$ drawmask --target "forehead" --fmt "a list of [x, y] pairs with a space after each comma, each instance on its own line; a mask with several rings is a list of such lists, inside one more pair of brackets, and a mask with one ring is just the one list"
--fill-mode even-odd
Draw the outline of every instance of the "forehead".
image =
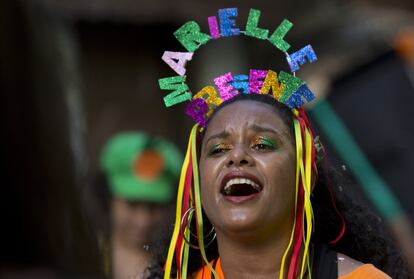
[[225, 130], [230, 130], [241, 131], [253, 125], [258, 125], [266, 128], [272, 128], [284, 134], [290, 134], [289, 129], [276, 110], [272, 105], [260, 102], [248, 100], [241, 100], [230, 104], [218, 111], [211, 120], [207, 128], [205, 136]]

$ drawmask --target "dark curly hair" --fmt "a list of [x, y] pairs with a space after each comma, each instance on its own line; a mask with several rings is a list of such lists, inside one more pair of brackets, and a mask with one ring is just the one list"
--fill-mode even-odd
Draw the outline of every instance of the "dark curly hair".
[[[364, 263], [371, 263], [394, 278], [409, 278], [405, 260], [385, 228], [381, 218], [375, 214], [368, 206], [352, 198], [351, 180], [342, 172], [332, 167], [327, 163], [318, 162], [318, 169], [319, 175], [311, 198], [315, 222], [315, 229], [311, 240], [315, 244], [327, 244], [332, 250], [344, 254]], [[216, 109], [210, 120], [222, 109], [232, 103], [243, 100], [255, 101], [271, 105], [287, 126], [291, 128], [292, 135], [294, 134], [293, 127], [293, 118], [291, 110], [285, 105], [266, 95], [254, 94], [239, 94]], [[158, 259], [157, 264], [148, 268], [146, 278], [157, 279], [163, 276], [163, 267], [168, 248], [169, 237], [172, 231], [168, 231], [160, 242], [158, 249], [154, 250], [154, 257]], [[203, 263], [199, 251], [190, 248], [190, 255], [188, 266], [188, 275], [201, 268]], [[217, 244], [215, 240], [206, 250], [207, 258], [211, 260], [218, 257]], [[342, 238], [334, 244], [330, 244], [338, 235], [342, 227], [342, 221], [337, 212], [338, 210], [346, 222], [346, 229]], [[207, 234], [210, 223], [203, 213], [205, 220]], [[203, 134], [200, 134], [200, 144], [203, 139]], [[337, 210], [335, 210], [334, 203], [336, 204]]]

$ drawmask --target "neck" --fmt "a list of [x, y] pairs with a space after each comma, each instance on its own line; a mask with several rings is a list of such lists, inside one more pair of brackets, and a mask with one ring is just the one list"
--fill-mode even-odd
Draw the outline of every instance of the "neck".
[[[279, 277], [280, 267], [283, 256], [289, 242], [291, 226], [290, 229], [275, 231], [267, 237], [256, 237], [252, 235], [243, 239], [217, 232], [218, 248], [223, 271], [227, 279], [240, 278], [252, 278], [265, 279], [270, 278], [274, 279]], [[286, 272], [289, 266], [285, 266]], [[286, 227], [290, 226], [288, 223]], [[288, 254], [288, 259], [290, 258]]]
[[112, 238], [112, 262], [113, 278], [129, 278], [133, 275], [137, 278], [142, 278], [141, 274], [145, 271], [146, 267], [150, 264], [150, 253], [143, 248], [143, 245], [132, 246], [127, 243], [121, 238], [114, 234]]

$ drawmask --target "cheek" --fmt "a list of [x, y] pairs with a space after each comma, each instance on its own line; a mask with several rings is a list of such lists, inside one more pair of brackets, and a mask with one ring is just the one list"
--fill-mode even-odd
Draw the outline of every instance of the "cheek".
[[216, 182], [215, 179], [216, 178], [218, 174], [217, 172], [219, 168], [218, 164], [219, 163], [214, 160], [202, 159], [201, 158], [199, 166], [200, 184], [201, 191], [203, 196], [209, 192], [213, 189]]
[[203, 207], [207, 206], [208, 207], [209, 200], [211, 200], [211, 194], [213, 193], [212, 189], [214, 184], [211, 173], [210, 166], [205, 161], [200, 163], [200, 189], [201, 199]]
[[162, 208], [158, 208], [151, 212], [151, 213], [149, 217], [149, 222], [151, 227], [154, 227], [160, 224], [163, 220], [164, 216], [166, 216], [167, 212], [163, 209]]
[[264, 167], [268, 174], [267, 176], [269, 180], [268, 182], [272, 189], [273, 195], [277, 195], [280, 199], [284, 200], [287, 202], [293, 199], [294, 197], [296, 183], [295, 182], [295, 163], [291, 155], [286, 157], [277, 159], [272, 162], [268, 162], [264, 163]]
[[116, 228], [121, 230], [125, 228], [128, 224], [128, 211], [125, 207], [125, 206], [118, 202], [114, 202], [112, 203], [111, 212], [111, 217], [112, 225]]

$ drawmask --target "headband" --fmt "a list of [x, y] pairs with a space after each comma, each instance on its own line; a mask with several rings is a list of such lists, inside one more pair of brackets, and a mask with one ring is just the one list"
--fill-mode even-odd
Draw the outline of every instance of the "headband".
[[[186, 101], [190, 101], [186, 108], [186, 114], [193, 118], [203, 128], [213, 110], [223, 102], [239, 94], [271, 94], [276, 100], [285, 104], [290, 108], [300, 108], [304, 103], [304, 99], [308, 102], [313, 100], [314, 96], [304, 81], [299, 78], [295, 74], [306, 61], [315, 62], [317, 57], [312, 47], [308, 45], [289, 55], [290, 44], [286, 42], [284, 38], [293, 25], [288, 19], [283, 20], [269, 37], [269, 30], [258, 27], [261, 11], [254, 9], [250, 10], [246, 26], [244, 31], [237, 27], [235, 19], [239, 13], [237, 8], [218, 9], [218, 16], [208, 16], [209, 34], [202, 32], [200, 26], [194, 21], [189, 21], [173, 33], [177, 39], [188, 52], [165, 51], [161, 59], [179, 75], [159, 79], [159, 85], [162, 90], [171, 91], [164, 99], [165, 106], [169, 107]], [[195, 52], [201, 45], [206, 45], [209, 41], [219, 39], [223, 37], [237, 36], [244, 35], [269, 42], [285, 54], [291, 73], [282, 71], [278, 74], [271, 70], [265, 70], [251, 69], [248, 75], [243, 74], [235, 75], [229, 72], [215, 78], [214, 85], [206, 86], [193, 95], [186, 83], [186, 63], [192, 59]]]

